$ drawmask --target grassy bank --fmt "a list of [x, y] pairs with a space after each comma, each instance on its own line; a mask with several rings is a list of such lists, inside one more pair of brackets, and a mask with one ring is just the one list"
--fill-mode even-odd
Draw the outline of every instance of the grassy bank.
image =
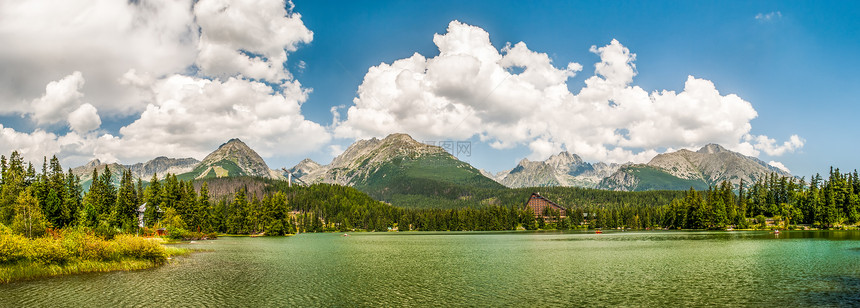
[[159, 240], [128, 235], [119, 235], [109, 241], [79, 230], [64, 230], [54, 236], [32, 239], [0, 230], [0, 283], [79, 273], [140, 270], [161, 265], [167, 262], [169, 257], [188, 254], [191, 250], [175, 247], [170, 247], [160, 244]]

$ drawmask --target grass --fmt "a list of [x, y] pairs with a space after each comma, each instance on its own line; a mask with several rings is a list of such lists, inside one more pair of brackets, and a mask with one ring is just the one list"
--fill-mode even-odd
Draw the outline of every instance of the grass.
[[[230, 176], [230, 177], [243, 176], [245, 174], [239, 166], [234, 162], [227, 159], [216, 162], [209, 166], [198, 166], [190, 172], [177, 175], [177, 180], [195, 180], [205, 172], [207, 173], [201, 177], [206, 179]], [[212, 170], [208, 168], [212, 166]]]
[[26, 262], [10, 265], [0, 266], [0, 283], [7, 283], [17, 281], [30, 280], [40, 278], [83, 273], [140, 270], [154, 267], [159, 265], [152, 261], [131, 259], [133, 260], [107, 261], [101, 261], [87, 260], [75, 261], [60, 265], [58, 264], [44, 264], [33, 262]]
[[[44, 264], [30, 261], [9, 265], [0, 265], [0, 283], [6, 283], [58, 276], [67, 275], [98, 272], [131, 271], [153, 268], [162, 265], [163, 263], [150, 260], [132, 259], [124, 259], [122, 260], [109, 261], [89, 260], [79, 260], [68, 262], [64, 264]], [[195, 251], [195, 250], [166, 246], [165, 251], [168, 257], [186, 256]]]
[[64, 230], [55, 236], [31, 239], [0, 229], [0, 283], [4, 283], [63, 275], [94, 272], [127, 271], [150, 268], [165, 264], [171, 257], [189, 255], [193, 250], [159, 244], [158, 240], [128, 235], [120, 235], [111, 240], [106, 240], [80, 230]]

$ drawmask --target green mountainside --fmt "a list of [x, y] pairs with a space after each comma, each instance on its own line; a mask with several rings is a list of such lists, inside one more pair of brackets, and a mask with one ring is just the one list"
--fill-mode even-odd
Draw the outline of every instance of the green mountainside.
[[450, 203], [466, 198], [476, 190], [491, 189], [501, 189], [505, 187], [485, 176], [477, 169], [466, 163], [459, 160], [440, 147], [421, 143], [405, 134], [392, 134], [383, 139], [360, 140], [352, 145], [343, 153], [334, 159], [331, 164], [311, 170], [300, 178], [308, 183], [328, 183], [352, 186], [379, 200], [408, 207], [427, 204], [438, 203], [440, 207], [450, 207]]
[[689, 179], [680, 178], [660, 169], [646, 165], [631, 165], [623, 167], [611, 177], [607, 178], [600, 184], [603, 189], [626, 191], [672, 190], [685, 190], [692, 187], [697, 190], [707, 189], [710, 185], [699, 178]]
[[252, 149], [239, 139], [231, 139], [207, 156], [189, 172], [177, 175], [177, 179], [184, 180], [205, 179], [229, 177], [239, 177], [246, 176], [268, 178], [280, 178], [280, 175], [270, 169], [262, 158]]

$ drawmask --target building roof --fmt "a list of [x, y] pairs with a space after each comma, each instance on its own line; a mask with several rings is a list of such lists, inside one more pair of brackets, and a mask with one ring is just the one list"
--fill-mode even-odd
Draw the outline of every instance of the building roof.
[[[544, 200], [554, 207], [556, 207], [560, 209], [564, 209], [564, 207], [560, 206], [554, 202], [540, 195], [539, 193], [535, 192], [530, 196], [529, 200], [534, 199], [532, 198], [536, 196], [540, 199], [542, 199]], [[528, 200], [527, 203], [528, 205]]]

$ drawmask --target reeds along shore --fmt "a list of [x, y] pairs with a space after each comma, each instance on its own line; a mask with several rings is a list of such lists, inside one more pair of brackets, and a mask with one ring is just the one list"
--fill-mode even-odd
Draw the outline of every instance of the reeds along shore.
[[148, 268], [164, 264], [169, 256], [187, 254], [188, 250], [161, 245], [158, 240], [130, 235], [120, 235], [108, 240], [77, 229], [66, 229], [55, 234], [33, 239], [14, 234], [0, 224], [0, 284], [14, 281], [69, 274], [123, 270], [135, 270]]

